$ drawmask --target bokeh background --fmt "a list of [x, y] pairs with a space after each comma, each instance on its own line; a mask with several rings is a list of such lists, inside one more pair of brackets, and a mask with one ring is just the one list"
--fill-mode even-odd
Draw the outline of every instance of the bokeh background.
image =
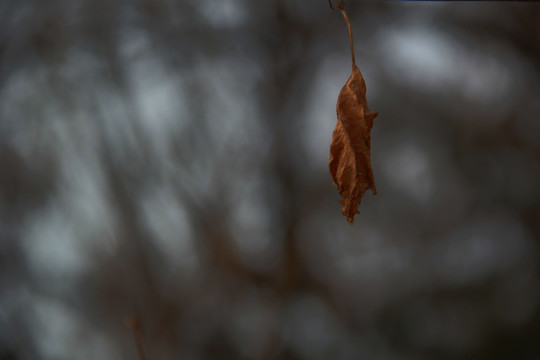
[[1, 0], [0, 5], [0, 359], [139, 359], [137, 344], [149, 359], [406, 359], [540, 359], [540, 8], [534, 4], [497, 2], [459, 3], [345, 2], [354, 30], [357, 62], [366, 79], [370, 109], [379, 112], [372, 133], [372, 160], [378, 194], [366, 193], [353, 227], [340, 213], [340, 199], [328, 172], [329, 142], [336, 122], [335, 101], [351, 70], [346, 24], [338, 11], [332, 11], [326, 0], [48, 0]]

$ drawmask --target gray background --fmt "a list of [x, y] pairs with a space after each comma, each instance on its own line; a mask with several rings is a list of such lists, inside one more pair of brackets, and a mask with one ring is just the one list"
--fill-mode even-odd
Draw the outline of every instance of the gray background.
[[335, 101], [351, 70], [346, 26], [339, 12], [330, 9], [326, 0], [208, 0], [186, 1], [160, 0], [1, 0], [0, 5], [0, 359], [136, 359], [138, 355], [129, 322], [140, 321], [148, 359], [540, 359], [540, 221], [540, 8], [531, 3], [346, 2], [355, 37], [357, 63], [367, 82], [369, 108], [379, 112], [372, 133], [372, 161], [378, 194], [366, 193], [353, 227], [340, 213], [339, 197], [328, 172], [329, 143], [336, 120]]

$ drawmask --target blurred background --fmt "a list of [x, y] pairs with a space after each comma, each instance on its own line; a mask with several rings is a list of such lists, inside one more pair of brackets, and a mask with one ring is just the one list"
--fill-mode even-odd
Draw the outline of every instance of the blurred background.
[[379, 112], [372, 133], [372, 161], [378, 194], [366, 193], [353, 227], [346, 221], [328, 170], [329, 145], [336, 120], [335, 101], [351, 70], [347, 30], [340, 12], [331, 10], [326, 0], [78, 0], [0, 0], [0, 359], [139, 359], [138, 345], [149, 359], [540, 359], [540, 8], [525, 3], [458, 3], [346, 2], [355, 38], [357, 62], [367, 82], [369, 108]]

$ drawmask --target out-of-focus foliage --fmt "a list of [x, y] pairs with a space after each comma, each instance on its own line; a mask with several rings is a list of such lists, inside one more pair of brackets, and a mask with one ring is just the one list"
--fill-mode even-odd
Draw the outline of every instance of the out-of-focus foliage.
[[540, 222], [540, 9], [517, 3], [454, 3], [346, 2], [355, 35], [357, 62], [369, 86], [368, 101], [379, 113], [372, 131], [372, 164], [379, 194], [365, 197], [353, 228], [340, 215], [337, 195], [328, 172], [328, 151], [335, 120], [335, 98], [350, 72], [347, 32], [339, 12], [330, 10], [327, 1], [273, 0], [113, 0], [4, 0], [0, 2], [0, 359], [134, 359], [138, 356], [128, 320], [140, 321], [149, 359], [540, 359], [539, 256]]

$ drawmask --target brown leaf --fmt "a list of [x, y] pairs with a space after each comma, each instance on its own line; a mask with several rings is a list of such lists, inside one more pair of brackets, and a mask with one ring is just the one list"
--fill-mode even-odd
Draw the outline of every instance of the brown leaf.
[[338, 96], [337, 105], [337, 115], [338, 121], [334, 130], [330, 149], [329, 168], [334, 183], [343, 199], [339, 202], [343, 205], [342, 213], [352, 225], [354, 221], [354, 215], [359, 213], [358, 208], [364, 193], [369, 189], [376, 195], [376, 189], [370, 161], [370, 134], [374, 119], [379, 113], [369, 111], [366, 98], [366, 86], [362, 75], [355, 63], [350, 23], [342, 7], [340, 7], [349, 29], [353, 65], [352, 74]]
[[339, 94], [337, 104], [337, 113], [338, 121], [334, 130], [330, 150], [329, 168], [335, 185], [344, 199], [340, 202], [343, 206], [342, 212], [349, 222], [353, 223], [355, 214], [359, 213], [358, 208], [364, 193], [370, 188], [375, 195], [376, 191], [370, 160], [370, 132], [373, 125], [373, 119], [377, 116], [378, 112], [371, 112], [368, 107], [366, 97], [366, 86], [360, 70], [354, 65], [353, 72]]

